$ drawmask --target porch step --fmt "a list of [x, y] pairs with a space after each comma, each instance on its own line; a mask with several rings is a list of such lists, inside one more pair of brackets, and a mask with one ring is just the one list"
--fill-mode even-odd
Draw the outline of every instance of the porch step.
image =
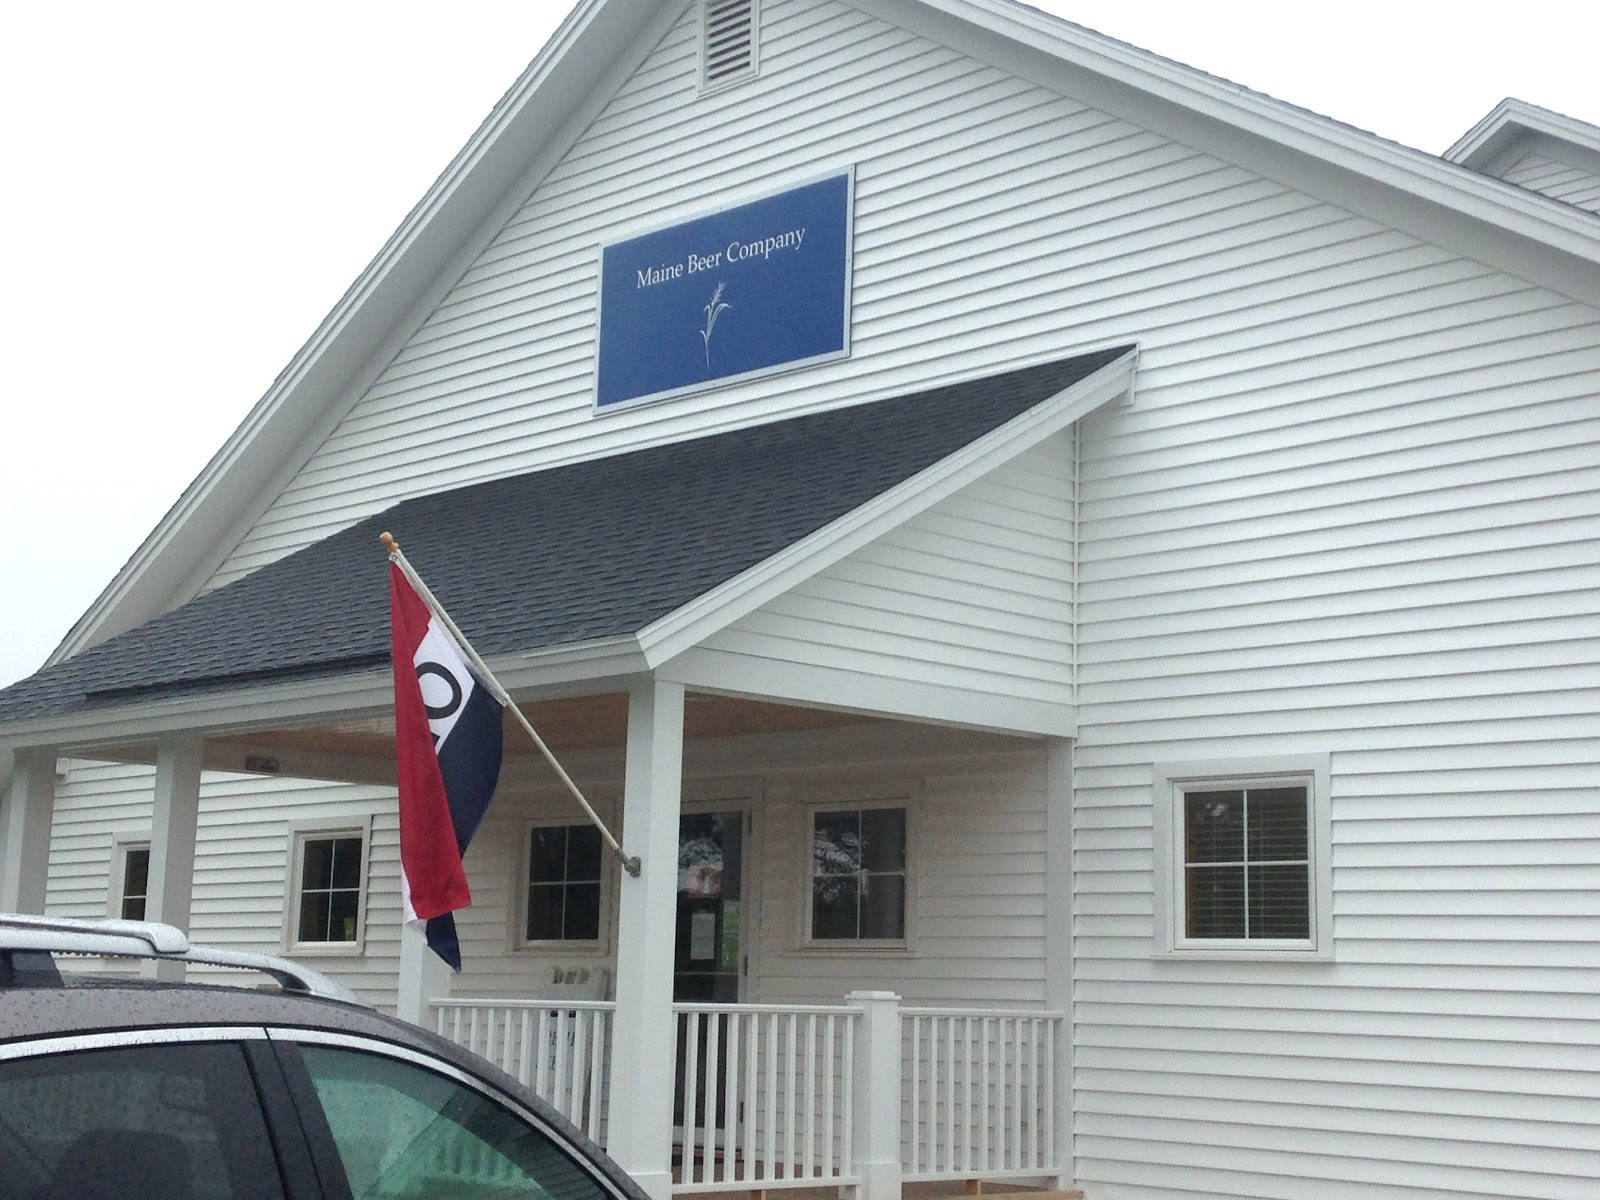
[[982, 1200], [1084, 1200], [1085, 1193], [1081, 1189], [1060, 1190], [1024, 1189], [1009, 1191], [969, 1191], [968, 1195], [980, 1196]]

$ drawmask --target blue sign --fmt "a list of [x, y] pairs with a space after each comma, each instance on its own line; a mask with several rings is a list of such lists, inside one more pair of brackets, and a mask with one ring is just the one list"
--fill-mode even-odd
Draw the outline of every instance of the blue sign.
[[853, 178], [846, 173], [602, 248], [596, 402], [599, 407], [696, 390], [716, 383], [847, 355]]

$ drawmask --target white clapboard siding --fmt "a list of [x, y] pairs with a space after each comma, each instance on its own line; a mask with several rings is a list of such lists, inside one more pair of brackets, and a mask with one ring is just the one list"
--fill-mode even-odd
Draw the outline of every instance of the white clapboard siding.
[[[189, 933], [197, 942], [274, 954], [284, 953], [285, 898], [290, 876], [291, 832], [297, 822], [339, 820], [370, 821], [365, 942], [362, 954], [319, 957], [306, 961], [380, 1007], [394, 1007], [398, 958], [398, 842], [392, 789], [205, 772], [202, 779]], [[150, 839], [154, 768], [65, 759], [66, 779], [57, 786], [46, 911], [54, 915], [96, 920], [108, 915], [114, 839]], [[191, 973], [197, 978], [216, 973], [198, 968]]]
[[[694, 14], [686, 14], [465, 274], [229, 557], [213, 582], [222, 583], [409, 495], [796, 413], [876, 398], [1132, 338], [1145, 348], [1141, 394], [1203, 385], [1209, 361], [1224, 353], [1279, 363], [1273, 386], [1293, 390], [1321, 377], [1318, 355], [1360, 354], [1395, 319], [1461, 325], [1451, 306], [1475, 303], [1486, 321], [1504, 304], [1536, 307], [1549, 302], [1526, 286], [833, 3], [763, 4], [762, 71], [755, 81], [699, 99]], [[597, 246], [603, 242], [853, 164], [857, 176], [851, 359], [691, 397], [595, 415], [591, 403]]]
[[1529, 152], [1499, 175], [1506, 181], [1600, 214], [1600, 177], [1593, 172], [1536, 152]]
[[[1585, 1197], [1600, 1169], [1592, 1132], [1600, 1120], [1600, 954], [1600, 789], [1600, 479], [1592, 448], [1600, 429], [1600, 332], [1592, 312], [1491, 273], [1440, 273], [1427, 266], [1405, 293], [1396, 279], [1304, 297], [1295, 328], [1322, 312], [1326, 336], [1299, 331], [1238, 353], [1168, 359], [1170, 347], [1146, 353], [1139, 406], [1092, 415], [1081, 429], [1079, 757], [1075, 823], [1077, 1176], [1105, 1197], [1319, 1195]], [[1166, 961], [1153, 956], [1152, 762], [1331, 753], [1335, 962], [1320, 964]]]
[[1071, 539], [1071, 446], [1065, 434], [1053, 437], [706, 640], [706, 649], [752, 658], [847, 670], [879, 678], [945, 684], [981, 693], [1070, 703]]
[[[767, 778], [759, 820], [760, 853], [746, 861], [759, 865], [759, 929], [752, 960], [754, 998], [767, 1003], [826, 1003], [860, 988], [893, 990], [909, 1004], [1044, 1005], [1045, 855], [1044, 757], [1041, 748], [1023, 746], [1014, 753], [974, 756], [969, 762], [931, 761], [879, 772], [796, 772]], [[806, 838], [811, 804], [839, 804], [906, 797], [911, 864], [911, 951], [872, 952], [809, 950], [802, 948], [803, 919], [810, 902]]]

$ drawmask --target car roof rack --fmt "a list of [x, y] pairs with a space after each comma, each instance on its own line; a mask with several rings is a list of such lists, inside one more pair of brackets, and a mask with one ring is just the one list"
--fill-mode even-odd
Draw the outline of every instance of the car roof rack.
[[257, 971], [276, 980], [285, 990], [367, 1006], [352, 990], [324, 975], [279, 956], [191, 944], [185, 931], [163, 923], [117, 919], [85, 920], [72, 918], [0, 913], [0, 958], [19, 952], [38, 952], [109, 956], [221, 966]]

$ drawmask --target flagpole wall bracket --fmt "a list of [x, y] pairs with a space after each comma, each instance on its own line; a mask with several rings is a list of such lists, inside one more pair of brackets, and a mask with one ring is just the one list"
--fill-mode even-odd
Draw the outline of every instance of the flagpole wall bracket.
[[618, 854], [625, 872], [633, 877], [640, 877], [642, 866], [640, 857], [627, 855], [619, 849]]

